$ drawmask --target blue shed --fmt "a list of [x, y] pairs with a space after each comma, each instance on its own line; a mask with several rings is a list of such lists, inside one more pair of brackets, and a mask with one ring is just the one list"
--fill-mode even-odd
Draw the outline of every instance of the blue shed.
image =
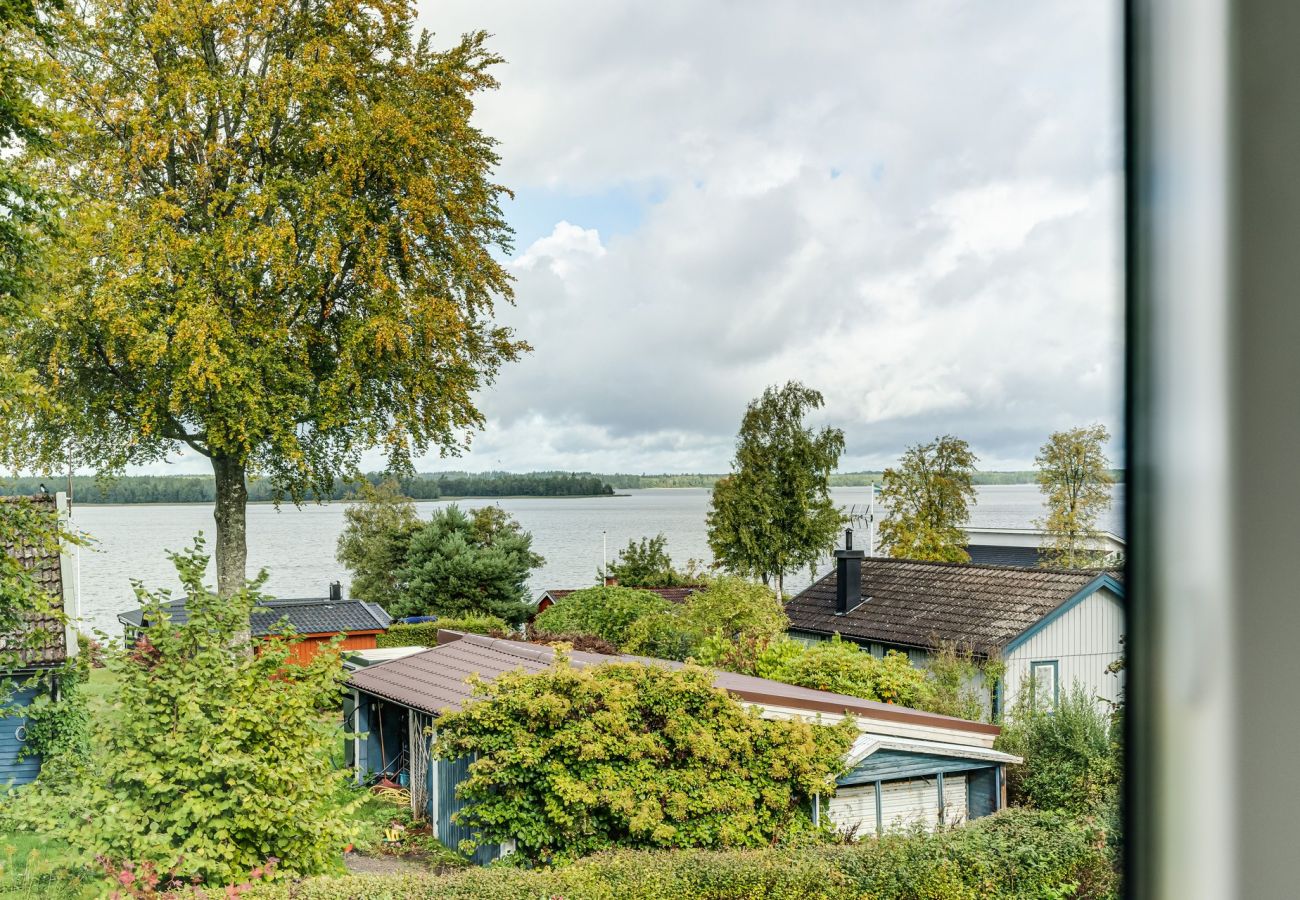
[[[851, 715], [862, 732], [847, 758], [850, 771], [841, 780], [825, 811], [839, 828], [862, 835], [917, 823], [924, 827], [976, 818], [1003, 807], [1004, 766], [1019, 759], [991, 748], [998, 727], [733, 673], [718, 672], [714, 685], [771, 718], [801, 717], [831, 723]], [[467, 775], [472, 759], [439, 760], [431, 753], [439, 715], [459, 709], [473, 697], [466, 681], [473, 674], [489, 681], [508, 671], [541, 672], [553, 664], [555, 651], [549, 646], [440, 630], [438, 646], [352, 671], [344, 711], [352, 738], [346, 752], [360, 784], [386, 777], [410, 789], [413, 814], [429, 821], [436, 837], [450, 848], [479, 837], [454, 819], [463, 806], [455, 791]], [[568, 654], [571, 665], [584, 666], [618, 661], [677, 667], [678, 662], [573, 651]], [[511, 850], [511, 846], [478, 845], [473, 859], [481, 865]], [[819, 797], [813, 815], [824, 813]]]
[[[25, 755], [27, 717], [21, 713], [41, 694], [57, 695], [57, 672], [69, 655], [67, 626], [61, 614], [65, 607], [63, 556], [58, 547], [43, 546], [43, 542], [23, 542], [20, 529], [18, 538], [3, 544], [0, 550], [24, 566], [35, 581], [50, 594], [49, 612], [28, 614], [22, 634], [0, 635], [0, 649], [12, 649], [16, 654], [17, 668], [8, 672], [14, 686], [0, 718], [0, 786], [29, 784], [40, 773], [40, 756]], [[6, 504], [5, 514], [48, 516], [53, 523], [59, 520], [61, 495], [39, 494], [34, 496], [0, 497], [0, 503]]]

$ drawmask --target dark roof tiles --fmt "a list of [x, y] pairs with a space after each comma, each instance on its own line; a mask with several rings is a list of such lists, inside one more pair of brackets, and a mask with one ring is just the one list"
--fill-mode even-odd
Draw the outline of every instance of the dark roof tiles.
[[865, 558], [861, 567], [861, 596], [869, 599], [842, 616], [835, 614], [837, 574], [833, 570], [789, 601], [785, 607], [793, 630], [823, 634], [839, 634], [847, 638], [918, 648], [933, 648], [938, 642], [955, 642], [985, 656], [995, 652], [1105, 574], [1093, 571], [925, 562], [887, 558]]
[[[67, 656], [65, 627], [58, 614], [63, 609], [64, 599], [60, 552], [9, 541], [0, 550], [19, 561], [32, 572], [34, 578], [51, 596], [50, 612], [46, 613], [30, 613], [27, 617], [31, 627], [21, 640], [22, 648], [18, 650], [19, 663], [24, 666], [49, 666], [61, 663]], [[24, 496], [0, 497], [0, 503], [29, 503], [39, 507], [53, 519], [57, 519], [58, 513], [56, 496], [51, 494], [38, 494], [30, 497]], [[12, 637], [0, 636], [0, 649], [9, 649]]]
[[[356, 600], [334, 601], [327, 598], [268, 600], [254, 608], [250, 616], [250, 628], [254, 636], [264, 636], [282, 631], [281, 623], [286, 621], [290, 630], [301, 635], [384, 630], [391, 624], [391, 616], [378, 604]], [[183, 601], [176, 601], [166, 606], [169, 620], [177, 625], [189, 620]], [[122, 623], [136, 628], [141, 627], [144, 617], [144, 609], [135, 609], [117, 616]]]

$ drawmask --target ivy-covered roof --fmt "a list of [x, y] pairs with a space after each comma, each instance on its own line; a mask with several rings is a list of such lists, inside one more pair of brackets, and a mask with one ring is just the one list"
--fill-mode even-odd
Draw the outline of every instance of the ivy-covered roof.
[[[17, 560], [30, 571], [35, 581], [49, 593], [51, 599], [48, 613], [29, 613], [26, 617], [28, 626], [22, 635], [0, 635], [0, 651], [16, 648], [19, 665], [26, 667], [47, 667], [62, 664], [67, 655], [65, 627], [58, 614], [64, 607], [64, 594], [59, 549], [26, 543], [19, 538], [0, 540], [0, 551]], [[31, 496], [14, 496], [0, 497], [0, 504], [31, 504], [39, 514], [50, 516], [52, 527], [58, 516], [57, 500], [54, 494], [38, 494]]]

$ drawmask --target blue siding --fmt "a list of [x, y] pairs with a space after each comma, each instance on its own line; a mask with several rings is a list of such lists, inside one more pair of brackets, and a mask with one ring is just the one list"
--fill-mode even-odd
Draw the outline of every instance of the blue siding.
[[[451, 816], [465, 806], [456, 796], [456, 789], [467, 776], [472, 758], [467, 756], [454, 760], [435, 759], [432, 763], [437, 786], [430, 801], [438, 806], [430, 816], [436, 820], [436, 834], [440, 842], [457, 851], [462, 840], [478, 840], [478, 834], [467, 827], [453, 821]], [[495, 844], [479, 844], [471, 858], [477, 865], [485, 865], [500, 856], [500, 846]]]
[[[27, 784], [35, 780], [40, 771], [41, 759], [37, 756], [29, 756], [19, 761], [19, 755], [24, 745], [22, 737], [27, 721], [25, 716], [18, 714], [12, 714], [0, 718], [0, 784], [11, 783], [17, 785]], [[10, 702], [10, 707], [27, 708], [39, 693], [37, 688], [26, 688], [16, 692]]]
[[997, 811], [1000, 800], [996, 766], [972, 772], [967, 775], [967, 820], [974, 820]]
[[894, 780], [933, 776], [943, 773], [966, 772], [989, 768], [995, 765], [985, 761], [930, 754], [915, 753], [893, 750], [882, 750], [870, 755], [851, 771], [840, 777], [836, 782], [841, 786], [869, 783], [881, 780]]

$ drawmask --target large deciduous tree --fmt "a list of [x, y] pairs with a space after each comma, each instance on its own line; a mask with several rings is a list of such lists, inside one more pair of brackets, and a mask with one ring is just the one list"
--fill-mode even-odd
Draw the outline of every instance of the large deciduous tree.
[[962, 562], [969, 561], [963, 528], [970, 519], [970, 507], [976, 497], [973, 480], [977, 459], [966, 441], [946, 434], [928, 443], [914, 445], [906, 450], [896, 468], [887, 468], [883, 474], [880, 496], [887, 511], [880, 527], [880, 543], [893, 557], [922, 560]]
[[717, 563], [734, 572], [759, 579], [773, 586], [778, 597], [782, 596], [784, 574], [812, 564], [832, 545], [843, 517], [829, 498], [829, 477], [844, 449], [843, 432], [828, 426], [817, 432], [804, 424], [805, 415], [824, 406], [823, 394], [794, 381], [782, 387], [768, 387], [760, 398], [750, 403], [742, 420], [731, 474], [714, 485], [708, 520], [708, 539]]
[[1073, 568], [1084, 568], [1102, 565], [1106, 554], [1099, 548], [1097, 522], [1101, 513], [1111, 506], [1110, 488], [1113, 482], [1104, 448], [1109, 438], [1108, 431], [1102, 424], [1054, 432], [1036, 455], [1037, 480], [1048, 507], [1047, 516], [1035, 523], [1049, 533], [1043, 556], [1045, 564]]
[[246, 478], [261, 475], [296, 502], [355, 470], [361, 451], [380, 446], [397, 470], [430, 448], [453, 452], [482, 420], [472, 394], [527, 347], [493, 320], [495, 302], [512, 299], [511, 280], [493, 251], [510, 248], [510, 231], [501, 213], [494, 141], [470, 124], [476, 94], [496, 85], [490, 69], [500, 61], [477, 32], [440, 51], [414, 29], [414, 3], [400, 0], [84, 0], [51, 13], [54, 42], [30, 50], [45, 60], [45, 94], [61, 116], [50, 141], [26, 154], [24, 166], [67, 203], [35, 308], [3, 311], [0, 357], [27, 380], [17, 402], [0, 407], [0, 459], [25, 466], [86, 466], [111, 475], [128, 465], [161, 461], [187, 448], [209, 459], [216, 478], [216, 570], [223, 596], [244, 584]]

